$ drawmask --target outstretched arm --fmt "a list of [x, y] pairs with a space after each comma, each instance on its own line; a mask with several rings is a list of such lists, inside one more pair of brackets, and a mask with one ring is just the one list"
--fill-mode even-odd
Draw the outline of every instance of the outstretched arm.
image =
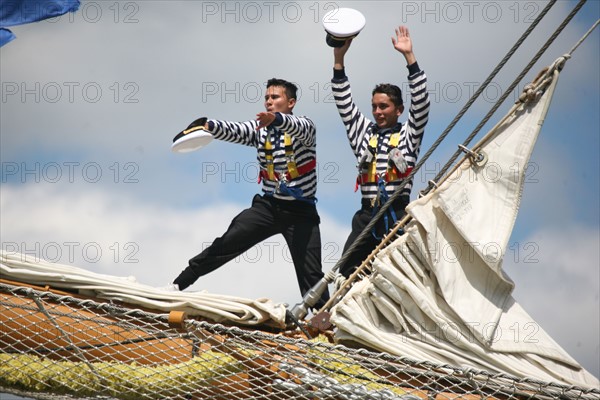
[[208, 120], [205, 126], [207, 131], [213, 135], [215, 139], [222, 140], [228, 142], [241, 144], [256, 147], [258, 140], [256, 129], [257, 121], [253, 120], [243, 122], [239, 122], [216, 120]]
[[408, 28], [404, 26], [401, 26], [395, 30], [396, 36], [391, 38], [394, 48], [398, 51], [403, 54], [405, 58], [408, 66], [416, 62], [416, 58], [413, 52], [413, 47], [411, 38], [409, 32]]
[[267, 127], [275, 121], [276, 117], [275, 113], [271, 112], [261, 112], [257, 114], [256, 119], [258, 121], [258, 125], [256, 128], [256, 130]]
[[313, 146], [315, 142], [316, 130], [314, 123], [306, 117], [276, 112], [262, 112], [257, 114], [256, 120], [258, 124], [255, 129], [257, 130], [271, 126], [286, 132], [287, 133], [301, 141], [306, 146]]

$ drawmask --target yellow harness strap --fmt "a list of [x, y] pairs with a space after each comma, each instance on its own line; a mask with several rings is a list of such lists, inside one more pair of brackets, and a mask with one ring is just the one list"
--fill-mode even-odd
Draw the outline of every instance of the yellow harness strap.
[[288, 172], [291, 178], [294, 179], [298, 177], [299, 175], [293, 153], [292, 138], [288, 133], [284, 133], [284, 140], [285, 152], [287, 163]]
[[[390, 149], [397, 148], [399, 143], [400, 138], [400, 134], [398, 131], [397, 133], [393, 133], [390, 137], [388, 146]], [[387, 177], [388, 181], [394, 181], [398, 179], [398, 176], [396, 168], [395, 168], [388, 163], [387, 172]]]
[[270, 135], [268, 133], [267, 138], [265, 144], [265, 152], [266, 168], [268, 176], [268, 179], [274, 181], [275, 179], [274, 169], [273, 156], [273, 146], [271, 142]]
[[[367, 183], [377, 182], [377, 174], [376, 170], [377, 164], [377, 155], [378, 154], [374, 154], [373, 159], [370, 165], [367, 173], [368, 177]], [[398, 147], [399, 142], [400, 138], [400, 132], [395, 133], [391, 134], [388, 145], [389, 150], [390, 149]], [[396, 173], [396, 170], [388, 165], [387, 171], [388, 181], [396, 180], [398, 177]], [[369, 147], [374, 148], [376, 153], [378, 144], [378, 134], [373, 134], [369, 140]]]
[[377, 167], [377, 157], [378, 135], [375, 134], [370, 137], [369, 142], [369, 147], [373, 149], [375, 154], [373, 154], [373, 158], [371, 163], [369, 166], [367, 173], [367, 182], [376, 182], [377, 180], [376, 165]]

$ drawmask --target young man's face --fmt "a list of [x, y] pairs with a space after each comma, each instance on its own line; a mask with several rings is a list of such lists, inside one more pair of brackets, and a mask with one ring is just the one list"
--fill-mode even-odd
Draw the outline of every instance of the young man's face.
[[397, 106], [393, 103], [388, 95], [383, 93], [375, 93], [372, 98], [372, 114], [378, 127], [383, 129], [386, 128], [390, 128], [396, 125], [399, 117], [402, 113], [404, 108], [403, 105]]
[[281, 86], [269, 86], [265, 94], [265, 103], [264, 103], [266, 111], [271, 112], [278, 112], [286, 114], [290, 114], [297, 100], [288, 98], [286, 94], [285, 88]]

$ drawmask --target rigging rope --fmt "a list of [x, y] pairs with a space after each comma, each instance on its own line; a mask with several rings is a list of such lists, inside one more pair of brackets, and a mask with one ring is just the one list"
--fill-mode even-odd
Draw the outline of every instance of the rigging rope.
[[[337, 271], [341, 265], [345, 262], [360, 243], [369, 235], [371, 230], [387, 211], [391, 204], [399, 197], [402, 190], [413, 177], [446, 137], [460, 119], [484, 90], [499, 71], [506, 63], [535, 27], [547, 13], [556, 1], [550, 1], [531, 25], [523, 34], [488, 77], [477, 91], [473, 95], [449, 125], [437, 139], [411, 172], [401, 183], [394, 193], [378, 212], [337, 262], [331, 271]], [[544, 53], [571, 20], [587, 1], [581, 0], [579, 2], [527, 65], [463, 143], [465, 147], [469, 144], [523, 78]], [[447, 171], [463, 151], [459, 148], [421, 194], [426, 194], [436, 185], [431, 182], [437, 182]], [[570, 51], [566, 58], [583, 42], [600, 21], [597, 21], [594, 25]], [[321, 309], [328, 309], [335, 298], [333, 295], [331, 300]], [[406, 217], [398, 223], [402, 224]], [[354, 273], [348, 280], [356, 276]]]
[[600, 19], [598, 19], [594, 24], [582, 37], [572, 48], [572, 49], [567, 53], [570, 57], [572, 54], [583, 42], [600, 23]]

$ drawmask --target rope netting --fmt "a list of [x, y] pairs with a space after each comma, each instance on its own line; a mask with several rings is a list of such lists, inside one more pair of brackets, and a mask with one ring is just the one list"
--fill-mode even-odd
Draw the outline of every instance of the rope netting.
[[542, 398], [599, 399], [600, 391], [512, 377], [505, 375], [422, 362], [330, 343], [331, 335], [325, 334], [309, 340], [294, 332], [249, 329], [192, 319], [173, 320], [172, 315], [130, 308], [121, 304], [100, 302], [70, 294], [5, 282], [0, 283], [1, 324], [0, 339], [0, 392], [19, 394], [41, 399], [85, 398], [148, 399], [422, 399]]

